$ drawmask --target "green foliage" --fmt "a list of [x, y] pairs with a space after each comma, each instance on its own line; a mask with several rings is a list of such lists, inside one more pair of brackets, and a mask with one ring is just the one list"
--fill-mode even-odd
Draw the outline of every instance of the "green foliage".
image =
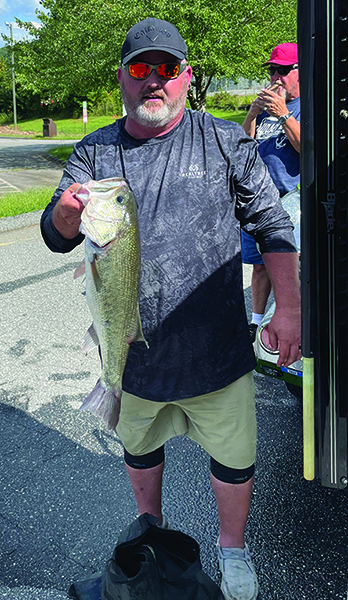
[[6, 125], [11, 123], [13, 119], [13, 114], [11, 113], [8, 114], [3, 112], [1, 113], [0, 114], [0, 126]]
[[[280, 42], [296, 42], [296, 0], [236, 0], [232, 3], [228, 0], [192, 0], [188, 3], [181, 0], [121, 0], [40, 0], [47, 13], [37, 10], [37, 19], [41, 21], [42, 27], [36, 30], [30, 23], [18, 23], [32, 34], [32, 38], [15, 43], [16, 76], [21, 89], [46, 99], [51, 98], [60, 108], [69, 106], [72, 100], [94, 102], [93, 95], [102, 90], [111, 95], [118, 89], [117, 70], [120, 60], [120, 50], [127, 31], [135, 23], [150, 15], [170, 21], [176, 25], [187, 43], [189, 60], [194, 72], [193, 86], [189, 93], [190, 104], [195, 108], [204, 109], [209, 78], [223, 76], [237, 81], [241, 76], [257, 80], [262, 77], [261, 63], [268, 59], [271, 49]], [[95, 102], [95, 110], [100, 111], [104, 102]]]
[[39, 91], [44, 99], [50, 98], [62, 106], [72, 97], [80, 100], [90, 100], [90, 94], [102, 89], [110, 93], [118, 86], [117, 71], [119, 51], [127, 24], [131, 27], [132, 17], [136, 11], [135, 7], [124, 9], [123, 5], [105, 3], [100, 0], [42, 0], [42, 5], [51, 12], [47, 15], [39, 11], [37, 15], [43, 26], [36, 30], [28, 22], [24, 25], [33, 35], [33, 39], [19, 42], [15, 44], [18, 79], [28, 90]]
[[[12, 71], [12, 65], [8, 48], [0, 48], [4, 51], [0, 53], [0, 112], [7, 114], [7, 122], [13, 122], [13, 94]], [[39, 107], [39, 97], [16, 81], [16, 100], [17, 114], [22, 117], [35, 114]]]
[[228, 110], [235, 110], [236, 107], [232, 95], [224, 91], [215, 93], [213, 96], [208, 97], [206, 104], [207, 109], [212, 108]]
[[[103, 95], [98, 100], [92, 107], [92, 112], [93, 116], [112, 115], [121, 117], [123, 108], [121, 94], [119, 86], [111, 92], [103, 91]], [[89, 97], [92, 95], [90, 93]]]
[[0, 112], [8, 113], [10, 105], [12, 109], [13, 100], [12, 99], [12, 87], [11, 72], [9, 62], [5, 52], [0, 55]]
[[234, 96], [234, 103], [237, 109], [240, 109], [243, 105], [243, 107], [248, 106], [251, 104], [256, 97], [256, 93], [255, 95], [238, 95]]
[[255, 98], [255, 95], [241, 95], [235, 94], [233, 95], [225, 91], [221, 91], [207, 97], [206, 106], [207, 110], [214, 109], [223, 110], [225, 111], [238, 110], [242, 107], [249, 106]]
[[[87, 105], [88, 111], [94, 116], [105, 116], [109, 115], [116, 116], [122, 116], [122, 100], [119, 85], [111, 92], [104, 89], [93, 91], [88, 94]], [[79, 104], [81, 109], [79, 115], [82, 111], [82, 101], [75, 99], [75, 101]]]
[[5, 60], [9, 65], [10, 63], [10, 55], [9, 48], [7, 47], [1, 47], [0, 50], [0, 58]]
[[10, 84], [10, 77], [9, 73], [8, 64], [4, 56], [0, 56], [0, 86], [9, 86]]
[[[200, 110], [204, 110], [206, 94], [211, 76], [223, 76], [237, 81], [240, 77], [255, 79], [263, 78], [261, 64], [267, 60], [273, 47], [281, 42], [296, 42], [296, 32], [297, 4], [296, 0], [235, 0], [231, 2], [227, 0], [193, 0], [189, 3], [159, 0], [146, 1], [150, 14], [153, 9], [153, 15], [169, 20], [177, 26], [187, 43], [189, 60], [194, 73], [193, 89], [188, 92], [191, 106]], [[208, 79], [208, 86], [205, 81], [206, 75]]]

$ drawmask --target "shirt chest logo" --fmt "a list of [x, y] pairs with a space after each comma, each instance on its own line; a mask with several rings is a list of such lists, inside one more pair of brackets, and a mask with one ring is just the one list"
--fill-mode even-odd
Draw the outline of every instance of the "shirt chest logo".
[[181, 172], [181, 176], [184, 177], [188, 178], [201, 179], [208, 172], [205, 170], [200, 170], [199, 166], [196, 164], [191, 164], [187, 172]]

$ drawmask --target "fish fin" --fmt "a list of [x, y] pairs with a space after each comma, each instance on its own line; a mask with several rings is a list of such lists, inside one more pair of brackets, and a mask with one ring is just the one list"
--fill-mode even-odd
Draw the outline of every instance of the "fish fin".
[[86, 332], [82, 344], [82, 349], [86, 354], [94, 348], [99, 346], [99, 339], [94, 327], [94, 326], [93, 322]]
[[100, 292], [101, 288], [101, 280], [99, 276], [96, 264], [96, 260], [95, 256], [93, 260], [91, 263], [91, 270], [94, 283], [97, 292]]
[[149, 348], [149, 345], [145, 338], [143, 333], [142, 328], [141, 320], [139, 310], [139, 306], [138, 304], [136, 320], [133, 332], [132, 334], [128, 336], [127, 342], [129, 345], [134, 341], [144, 341], [146, 345], [147, 348]]
[[108, 429], [115, 429], [119, 420], [120, 406], [122, 391], [121, 389], [111, 390], [106, 390], [99, 379], [96, 385], [81, 406], [79, 410], [86, 410], [103, 420]]
[[85, 274], [85, 260], [83, 260], [80, 264], [75, 270], [73, 278], [74, 280], [80, 277]]

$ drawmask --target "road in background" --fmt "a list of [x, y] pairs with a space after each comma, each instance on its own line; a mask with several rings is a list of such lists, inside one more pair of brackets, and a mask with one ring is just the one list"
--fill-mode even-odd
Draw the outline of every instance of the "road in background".
[[67, 145], [75, 143], [77, 140], [70, 141], [66, 140], [62, 141], [58, 140], [36, 140], [16, 138], [0, 138], [0, 196], [13, 191], [20, 191], [29, 188], [34, 187], [57, 186], [62, 176], [63, 166], [48, 159], [47, 151], [51, 148], [60, 145]]

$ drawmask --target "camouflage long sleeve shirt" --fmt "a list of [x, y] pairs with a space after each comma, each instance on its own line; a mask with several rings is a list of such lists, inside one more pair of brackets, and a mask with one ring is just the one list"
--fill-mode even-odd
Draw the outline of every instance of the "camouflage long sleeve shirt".
[[141, 341], [131, 344], [123, 379], [123, 389], [140, 397], [156, 401], [170, 401], [208, 393], [225, 387], [254, 368], [256, 363], [248, 331], [243, 295], [240, 232], [241, 226], [256, 238], [262, 252], [296, 252], [290, 219], [281, 206], [279, 195], [257, 150], [257, 143], [246, 135], [238, 124], [217, 119], [209, 114], [186, 110], [183, 119], [172, 131], [156, 138], [138, 140], [128, 136], [122, 119], [89, 135], [76, 145], [59, 185], [41, 220], [42, 235], [49, 248], [56, 252], [68, 252], [84, 240], [81, 233], [73, 240], [64, 239], [52, 224], [52, 211], [62, 192], [73, 183], [119, 176], [127, 179], [137, 200], [141, 243], [140, 313], [144, 332], [149, 348]]

